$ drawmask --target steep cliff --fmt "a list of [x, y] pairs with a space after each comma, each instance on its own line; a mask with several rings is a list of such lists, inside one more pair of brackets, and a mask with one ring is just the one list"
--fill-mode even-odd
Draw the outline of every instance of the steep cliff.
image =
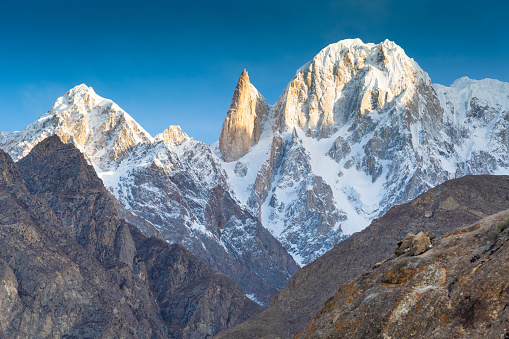
[[219, 148], [225, 161], [229, 162], [238, 160], [248, 152], [249, 148], [258, 142], [261, 136], [264, 119], [267, 117], [269, 107], [265, 100], [250, 82], [248, 74], [245, 69], [240, 77], [235, 90], [230, 107], [226, 115], [219, 140]]

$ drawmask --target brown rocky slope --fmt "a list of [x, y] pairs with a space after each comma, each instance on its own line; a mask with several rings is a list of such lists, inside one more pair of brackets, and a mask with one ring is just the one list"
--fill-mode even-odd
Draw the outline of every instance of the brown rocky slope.
[[343, 284], [358, 277], [376, 263], [392, 256], [397, 243], [409, 232], [417, 233], [424, 230], [429, 230], [439, 238], [445, 236], [456, 228], [476, 222], [482, 218], [509, 208], [509, 176], [468, 176], [448, 181], [420, 195], [411, 202], [391, 208], [383, 217], [374, 220], [368, 228], [339, 243], [331, 250], [310, 264], [302, 268], [278, 294], [266, 310], [238, 326], [219, 334], [217, 338], [290, 338], [298, 334], [312, 319], [328, 299], [333, 296]]
[[413, 256], [409, 253], [384, 261], [358, 278], [342, 286], [335, 296], [328, 301], [311, 323], [297, 338], [505, 338], [509, 337], [509, 284], [507, 278], [509, 274], [509, 209], [460, 229], [438, 241], [435, 246], [422, 254]]
[[[169, 245], [156, 238], [147, 238], [137, 229], [121, 220], [116, 212], [113, 199], [81, 153], [71, 145], [65, 145], [56, 137], [51, 137], [36, 146], [26, 158], [16, 166], [7, 153], [0, 152], [0, 337], [75, 338], [205, 338], [236, 324], [259, 311], [260, 307], [246, 297], [229, 278], [210, 269], [206, 264], [179, 245]], [[147, 251], [145, 247], [153, 245], [158, 251]]]

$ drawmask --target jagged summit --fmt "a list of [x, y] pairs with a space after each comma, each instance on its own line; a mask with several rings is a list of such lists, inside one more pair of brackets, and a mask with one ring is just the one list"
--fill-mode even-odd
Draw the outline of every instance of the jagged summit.
[[250, 82], [247, 71], [244, 69], [239, 78], [231, 103], [230, 107], [226, 115], [219, 140], [219, 147], [224, 160], [228, 162], [237, 160], [248, 152], [249, 148], [258, 142], [263, 128], [263, 121], [269, 110], [269, 106], [263, 97]]
[[414, 87], [421, 83], [429, 86], [431, 83], [426, 73], [422, 71], [415, 61], [407, 56], [402, 48], [393, 42], [388, 40], [378, 44], [364, 43], [359, 39], [348, 39], [329, 45], [322, 50], [309, 62], [300, 68], [275, 106], [274, 115], [279, 130], [284, 131], [294, 127], [302, 128], [307, 134], [317, 138], [330, 137], [347, 121], [372, 111], [393, 107], [398, 102], [409, 101]]
[[180, 126], [176, 125], [171, 125], [173, 126], [170, 126], [164, 131], [156, 136], [154, 139], [156, 141], [162, 140], [169, 145], [177, 146], [190, 139], [191, 139], [187, 134], [183, 132]]

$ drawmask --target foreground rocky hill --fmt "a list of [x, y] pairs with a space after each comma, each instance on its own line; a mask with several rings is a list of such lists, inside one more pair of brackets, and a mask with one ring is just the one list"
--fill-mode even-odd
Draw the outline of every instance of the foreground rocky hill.
[[509, 176], [466, 176], [461, 178], [448, 181], [432, 189], [406, 204], [393, 207], [382, 217], [373, 221], [369, 227], [339, 243], [330, 251], [312, 263], [299, 270], [283, 290], [279, 293], [266, 310], [247, 321], [217, 336], [219, 338], [291, 338], [298, 334], [313, 318], [329, 298], [333, 297], [341, 286], [351, 280], [359, 277], [377, 263], [392, 256], [398, 242], [409, 232], [430, 231], [440, 239], [455, 229], [475, 222], [485, 217], [509, 208]]
[[509, 209], [457, 230], [434, 243], [434, 247], [419, 255], [406, 254], [382, 262], [358, 278], [347, 283], [328, 301], [313, 320], [296, 338], [504, 338], [509, 337], [509, 295], [507, 278], [509, 274]]
[[0, 287], [0, 336], [12, 338], [109, 337], [136, 338], [202, 338], [211, 336], [248, 318], [260, 310], [260, 306], [247, 298], [231, 279], [215, 271], [180, 245], [171, 245], [154, 237], [148, 239], [136, 228], [121, 220], [116, 211], [114, 201], [82, 154], [72, 145], [62, 143], [58, 137], [51, 137], [38, 144], [17, 166], [5, 152], [0, 151]]

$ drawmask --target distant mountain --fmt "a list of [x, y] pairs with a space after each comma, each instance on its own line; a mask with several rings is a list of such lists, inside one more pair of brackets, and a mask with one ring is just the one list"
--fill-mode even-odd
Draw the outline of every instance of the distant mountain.
[[[509, 208], [509, 176], [469, 176], [448, 181], [420, 195], [409, 203], [392, 207], [385, 215], [373, 221], [370, 226], [334, 246], [334, 248], [313, 262], [300, 269], [283, 290], [278, 293], [266, 310], [243, 323], [227, 331], [220, 333], [216, 338], [293, 338], [314, 318], [328, 299], [333, 297], [341, 286], [359, 277], [377, 263], [393, 256], [398, 241], [402, 239], [410, 232], [430, 231], [437, 236], [437, 241], [456, 229], [476, 222], [481, 219]], [[394, 337], [407, 337], [405, 334]]]
[[73, 145], [63, 144], [56, 135], [42, 141], [15, 165], [9, 155], [0, 150], [0, 284], [1, 323], [0, 337], [25, 338], [74, 337], [171, 338], [205, 338], [241, 322], [261, 310], [260, 306], [247, 298], [231, 279], [215, 271], [180, 245], [170, 245], [155, 237], [147, 238], [136, 228], [120, 219], [116, 211], [114, 200], [85, 158]]

